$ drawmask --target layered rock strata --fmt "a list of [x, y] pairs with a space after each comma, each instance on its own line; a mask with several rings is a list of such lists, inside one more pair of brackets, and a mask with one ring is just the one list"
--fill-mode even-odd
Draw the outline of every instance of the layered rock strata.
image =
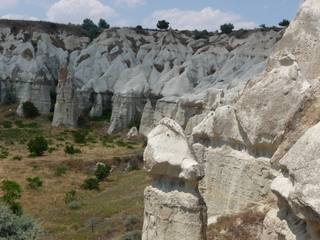
[[144, 165], [147, 172], [153, 179], [152, 185], [147, 187], [144, 192], [145, 200], [144, 220], [142, 240], [161, 239], [176, 239], [195, 240], [206, 239], [206, 226], [207, 222], [206, 207], [205, 203], [198, 190], [198, 182], [204, 175], [203, 167], [198, 162], [191, 148], [181, 127], [175, 122], [167, 118], [163, 118], [155, 129], [150, 132], [148, 136], [148, 144], [144, 153]]

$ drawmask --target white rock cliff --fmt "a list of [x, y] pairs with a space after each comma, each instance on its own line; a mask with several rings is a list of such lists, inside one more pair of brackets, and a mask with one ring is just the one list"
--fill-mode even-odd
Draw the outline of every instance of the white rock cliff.
[[148, 138], [148, 144], [144, 153], [144, 163], [145, 169], [153, 179], [152, 185], [147, 187], [144, 192], [145, 202], [143, 233], [142, 240], [176, 239], [195, 240], [206, 239], [207, 216], [205, 203], [198, 190], [198, 183], [204, 175], [203, 167], [198, 162], [192, 150], [182, 129], [177, 123], [170, 119], [164, 118], [159, 123], [156, 128], [149, 133]]

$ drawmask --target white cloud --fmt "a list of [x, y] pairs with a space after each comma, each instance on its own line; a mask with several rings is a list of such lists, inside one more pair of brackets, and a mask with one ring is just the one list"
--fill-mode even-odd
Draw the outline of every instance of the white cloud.
[[2, 15], [1, 19], [9, 19], [18, 20], [25, 19], [25, 16], [24, 15], [14, 14], [7, 14], [3, 16]]
[[97, 0], [61, 0], [57, 2], [50, 6], [50, 8], [46, 14], [48, 21], [56, 22], [69, 23], [67, 22], [76, 23], [82, 23], [85, 18], [89, 18], [97, 23], [100, 18], [107, 19], [116, 16], [115, 12], [112, 8], [108, 6], [103, 4]]
[[3, 16], [2, 15], [1, 19], [19, 20], [31, 20], [38, 21], [39, 19], [35, 17], [29, 17], [24, 15], [16, 14], [7, 14]]
[[188, 10], [184, 11], [177, 8], [173, 9], [163, 10], [154, 11], [151, 16], [143, 20], [143, 27], [152, 28], [156, 28], [157, 20], [165, 20], [169, 22], [171, 28], [181, 30], [185, 29], [192, 30], [198, 29], [199, 30], [219, 30], [221, 25], [227, 23], [233, 23], [236, 29], [241, 28], [253, 28], [258, 25], [253, 22], [244, 22], [240, 20], [242, 19], [241, 15], [230, 12], [223, 12], [219, 10], [215, 10], [210, 7], [207, 7], [199, 11]]
[[146, 1], [144, 0], [116, 0], [116, 5], [122, 5], [124, 4], [129, 7], [133, 8], [139, 6], [137, 5], [142, 5], [146, 4]]
[[6, 9], [10, 9], [15, 7], [19, 4], [19, 0], [0, 0], [0, 10]]

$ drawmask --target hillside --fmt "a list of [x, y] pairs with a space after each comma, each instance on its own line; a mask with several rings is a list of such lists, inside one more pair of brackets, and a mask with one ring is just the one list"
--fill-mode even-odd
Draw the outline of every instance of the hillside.
[[[79, 190], [87, 203], [79, 210], [87, 217], [98, 210], [99, 236], [104, 225], [110, 226], [108, 236], [118, 239], [124, 230], [120, 223], [131, 212], [144, 215], [143, 240], [147, 240], [170, 233], [185, 234], [193, 240], [205, 235], [207, 222], [216, 224], [208, 228], [208, 236], [212, 239], [226, 239], [239, 236], [232, 235], [233, 227], [238, 231], [242, 222], [252, 230], [239, 233], [245, 239], [318, 239], [318, 210], [316, 173], [317, 169], [317, 139], [319, 115], [318, 22], [320, 5], [316, 0], [305, 0], [295, 18], [287, 29], [268, 28], [236, 31], [228, 35], [215, 32], [201, 37], [190, 31], [138, 29], [134, 28], [113, 28], [105, 30], [97, 37], [93, 39], [76, 26], [41, 22], [15, 21], [0, 21], [0, 97], [3, 103], [10, 95], [16, 96], [18, 101], [6, 120], [11, 121], [13, 129], [17, 128], [16, 119], [24, 120], [22, 106], [24, 102], [31, 101], [42, 115], [37, 118], [43, 129], [24, 132], [29, 138], [39, 133], [43, 134], [59, 149], [36, 160], [41, 160], [39, 175], [48, 181], [37, 193], [44, 194], [51, 187], [56, 195], [55, 200], [48, 199], [41, 207], [49, 213], [59, 211], [67, 217], [81, 219], [72, 225], [72, 220], [63, 220], [53, 213], [52, 218], [38, 214], [36, 209], [29, 204], [24, 205], [39, 219], [47, 219], [44, 224], [55, 236], [63, 237], [71, 232], [85, 236], [84, 219], [58, 201], [67, 190], [81, 183], [94, 163], [100, 161], [116, 165], [115, 170], [106, 181], [101, 183], [104, 191], [94, 194]], [[25, 141], [16, 131], [11, 134], [4, 135], [4, 143], [10, 154], [17, 154], [7, 141], [11, 136], [14, 143], [23, 141], [17, 148], [25, 160], [21, 160], [22, 168], [7, 157], [3, 160], [0, 178], [15, 177], [21, 184], [25, 184], [24, 179], [35, 171], [35, 160], [26, 159]], [[65, 155], [63, 148], [72, 142], [72, 131], [90, 126], [87, 145], [74, 145], [83, 149], [82, 157]], [[115, 157], [122, 157], [121, 162], [135, 157], [140, 159], [144, 148], [143, 137], [149, 136], [144, 158], [144, 166], [149, 176], [143, 171], [123, 172], [125, 164], [116, 162]], [[133, 143], [113, 144], [113, 148], [104, 140], [120, 135], [119, 139], [123, 140], [127, 128], [134, 125], [139, 126], [140, 137]], [[92, 209], [97, 199], [99, 208], [108, 197], [103, 192], [111, 194], [110, 202], [123, 197], [122, 210], [110, 212], [107, 207]], [[52, 167], [67, 165], [71, 172], [61, 177], [52, 176]], [[111, 113], [110, 123], [99, 124], [84, 119], [103, 117]], [[102, 224], [106, 217], [113, 219], [114, 225]], [[124, 192], [115, 193], [122, 184], [127, 187]], [[135, 198], [128, 204], [127, 192]], [[7, 133], [4, 123], [0, 134]], [[141, 209], [143, 196], [145, 201], [145, 210]], [[48, 114], [53, 119], [51, 123], [45, 118]], [[60, 189], [53, 187], [60, 183], [64, 186]], [[25, 198], [34, 201], [32, 193]], [[143, 195], [141, 190], [148, 185]], [[128, 183], [124, 177], [131, 177]], [[190, 227], [183, 232], [186, 225]]]

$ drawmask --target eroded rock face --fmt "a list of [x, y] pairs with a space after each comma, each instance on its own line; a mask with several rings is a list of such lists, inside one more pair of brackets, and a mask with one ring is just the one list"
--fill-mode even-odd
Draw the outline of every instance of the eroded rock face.
[[[277, 177], [272, 183], [271, 188], [278, 198], [278, 209], [270, 211], [265, 221], [264, 239], [319, 239], [320, 235], [319, 186], [318, 176], [319, 170], [319, 128], [319, 68], [317, 67], [319, 50], [318, 38], [320, 34], [317, 20], [320, 16], [320, 2], [313, 0], [305, 0], [295, 18], [290, 24], [276, 51], [272, 55], [265, 72], [268, 76], [280, 64], [282, 69], [292, 69], [287, 75], [281, 76], [281, 80], [291, 81], [296, 82], [291, 91], [297, 91], [294, 98], [290, 98], [283, 103], [287, 108], [285, 116], [280, 113], [281, 119], [278, 126], [274, 125], [269, 117], [269, 124], [279, 131], [279, 125], [284, 130], [283, 139], [276, 152], [270, 160], [280, 171]], [[291, 68], [296, 65], [298, 72]]]
[[279, 202], [280, 213], [286, 211], [288, 215], [279, 214], [278, 217], [282, 220], [287, 220], [289, 214], [293, 215], [298, 221], [288, 221], [289, 229], [299, 229], [300, 231], [293, 232], [296, 236], [306, 232], [311, 236], [303, 239], [311, 239], [315, 240], [320, 238], [320, 219], [319, 182], [318, 178], [319, 174], [320, 154], [320, 148], [318, 147], [320, 143], [320, 125], [319, 123], [310, 129], [300, 138], [280, 161], [282, 172], [273, 182], [271, 186], [273, 192], [277, 195]]
[[198, 162], [191, 148], [181, 127], [175, 121], [165, 118], [160, 121], [158, 126], [148, 134], [148, 144], [144, 153], [144, 162], [145, 168], [149, 175], [154, 179], [152, 185], [147, 187], [144, 192], [145, 200], [144, 222], [142, 240], [159, 239], [178, 239], [195, 240], [206, 239], [206, 223], [207, 225], [206, 205], [198, 190], [198, 181], [205, 175], [202, 167]]
[[206, 116], [204, 120], [197, 126], [193, 130], [194, 141], [193, 148], [198, 158], [204, 163], [206, 176], [200, 181], [199, 188], [202, 195], [207, 203], [209, 217], [226, 213], [234, 213], [246, 209], [248, 206], [264, 200], [271, 197], [270, 189], [270, 185], [275, 173], [271, 168], [268, 154], [260, 151], [255, 152], [247, 146], [248, 141], [239, 121], [234, 107], [227, 105], [218, 108]]
[[78, 119], [83, 109], [81, 109], [81, 93], [76, 87], [71, 78], [68, 74], [68, 70], [63, 65], [59, 70], [59, 81], [57, 89], [57, 94], [55, 107], [54, 109], [53, 126], [65, 125], [65, 126], [74, 128], [78, 126]]

